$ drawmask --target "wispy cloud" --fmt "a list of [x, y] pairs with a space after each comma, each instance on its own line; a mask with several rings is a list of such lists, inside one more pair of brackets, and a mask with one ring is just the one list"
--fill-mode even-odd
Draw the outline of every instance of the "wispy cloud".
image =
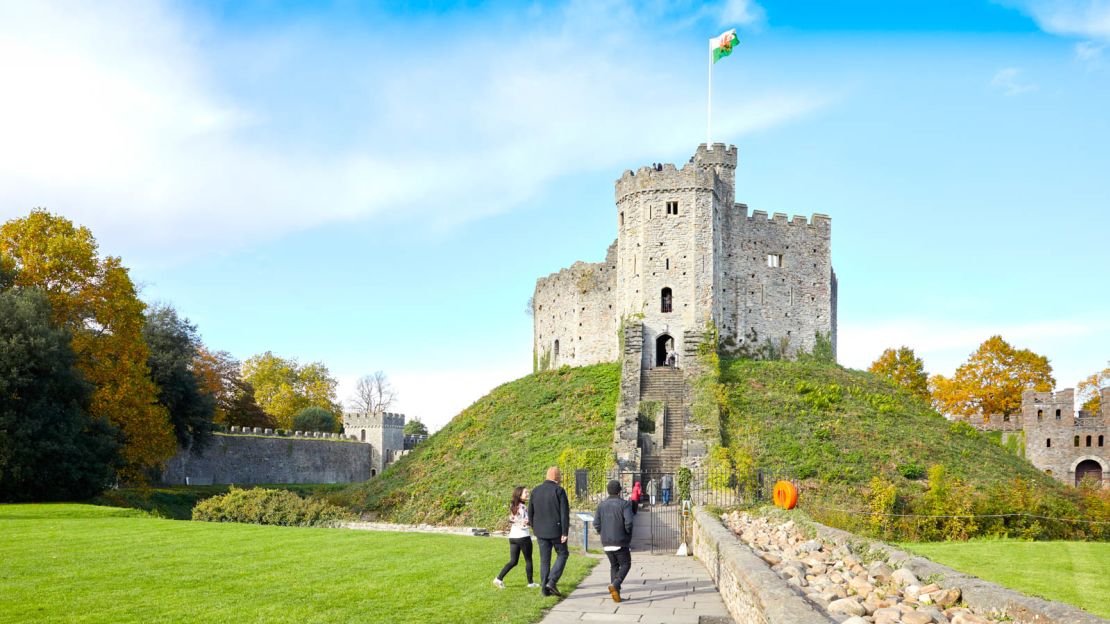
[[[578, 172], [617, 169], [647, 154], [688, 152], [702, 134], [702, 74], [689, 71], [678, 41], [647, 55], [630, 55], [650, 33], [626, 5], [578, 3], [552, 10], [544, 32], [505, 26], [499, 31], [440, 32], [435, 46], [412, 46], [427, 26], [409, 23], [381, 32], [336, 37], [302, 25], [263, 34], [226, 33], [169, 4], [117, 2], [6, 3], [0, 6], [0, 79], [7, 95], [0, 99], [0, 218], [10, 218], [40, 204], [89, 225], [114, 251], [154, 258], [229, 249], [339, 220], [405, 218], [440, 229], [519, 207], [558, 177]], [[750, 85], [744, 98], [721, 95], [714, 126], [724, 141], [798, 117], [826, 105], [830, 96], [815, 89]], [[722, 8], [737, 20], [758, 20], [758, 4], [732, 1]]]
[[766, 13], [762, 6], [753, 0], [726, 0], [721, 7], [719, 13], [719, 21], [720, 25], [748, 26], [760, 26], [766, 18]]
[[1092, 41], [1083, 41], [1075, 44], [1074, 49], [1076, 58], [1083, 62], [1094, 63], [1101, 59], [1103, 50], [1106, 48], [1106, 44], [1099, 44]]
[[1110, 40], [1110, 0], [1011, 0], [1005, 4], [1016, 7], [1033, 18], [1041, 29], [1052, 34], [1093, 39]]
[[1014, 96], [1038, 89], [1036, 85], [1022, 81], [1022, 69], [1010, 67], [1001, 69], [995, 73], [990, 82], [991, 86], [1000, 90], [1007, 96]]

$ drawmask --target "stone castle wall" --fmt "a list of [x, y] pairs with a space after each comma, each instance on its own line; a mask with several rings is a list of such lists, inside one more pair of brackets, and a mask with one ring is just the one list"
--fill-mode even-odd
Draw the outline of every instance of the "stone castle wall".
[[1026, 391], [1023, 395], [1021, 419], [1026, 438], [1025, 454], [1027, 459], [1040, 469], [1050, 473], [1059, 480], [1072, 485], [1076, 482], [1076, 469], [1079, 463], [1086, 460], [1093, 460], [1101, 465], [1103, 484], [1110, 482], [1110, 388], [1102, 390], [1102, 413], [1098, 415], [1088, 415], [1076, 416], [1074, 409], [1074, 389], [1067, 389], [1056, 392], [1042, 392]]
[[162, 479], [164, 483], [175, 485], [235, 484], [240, 485], [294, 483], [348, 483], [366, 481], [371, 475], [371, 445], [340, 437], [336, 434], [315, 434], [322, 437], [289, 437], [261, 434], [242, 435], [217, 433], [202, 450], [182, 449], [166, 463]]
[[609, 249], [605, 261], [598, 263], [577, 262], [570, 267], [538, 280], [533, 299], [535, 369], [550, 369], [565, 365], [575, 366], [616, 360], [618, 345], [618, 316], [614, 309], [614, 289], [616, 277], [616, 242]]

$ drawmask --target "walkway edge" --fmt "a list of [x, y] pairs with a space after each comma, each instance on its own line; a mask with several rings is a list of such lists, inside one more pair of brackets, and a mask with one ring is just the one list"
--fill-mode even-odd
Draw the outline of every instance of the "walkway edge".
[[769, 624], [835, 624], [836, 621], [824, 615], [769, 568], [765, 562], [728, 530], [718, 518], [699, 507], [695, 509], [692, 546], [694, 556], [706, 567], [729, 611], [737, 622]]

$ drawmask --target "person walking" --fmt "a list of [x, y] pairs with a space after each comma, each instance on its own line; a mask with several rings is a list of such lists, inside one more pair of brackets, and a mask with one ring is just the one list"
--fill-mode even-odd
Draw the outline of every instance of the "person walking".
[[[546, 596], [553, 595], [562, 597], [562, 593], [557, 589], [557, 584], [563, 572], [569, 553], [567, 544], [569, 529], [569, 502], [566, 492], [560, 485], [561, 474], [558, 466], [547, 469], [546, 480], [533, 489], [527, 504], [527, 513], [540, 550], [540, 567], [541, 595]], [[556, 553], [556, 562], [551, 566], [551, 552], [553, 548]]]
[[664, 506], [669, 505], [673, 486], [673, 477], [669, 474], [664, 474], [661, 480], [662, 499]]
[[657, 485], [654, 477], [649, 479], [647, 487], [649, 500], [650, 505], [654, 506], [655, 504], [657, 493]]
[[633, 503], [620, 498], [621, 486], [617, 480], [610, 480], [607, 486], [608, 497], [598, 505], [594, 518], [595, 528], [601, 538], [603, 549], [610, 563], [610, 582], [608, 589], [614, 602], [621, 602], [622, 598], [620, 594], [621, 586], [631, 567], [630, 546], [633, 528]]
[[518, 486], [514, 489], [509, 506], [509, 518], [511, 525], [508, 537], [510, 546], [510, 559], [501, 570], [497, 577], [493, 581], [493, 585], [502, 590], [505, 586], [503, 580], [507, 573], [518, 564], [519, 556], [523, 554], [525, 561], [525, 569], [529, 588], [536, 588], [540, 586], [533, 581], [533, 565], [531, 531], [529, 527], [529, 519], [526, 504], [529, 498], [529, 490], [523, 486]]
[[636, 481], [633, 486], [630, 497], [632, 512], [634, 516], [637, 512], [642, 496], [642, 490], [640, 482]]

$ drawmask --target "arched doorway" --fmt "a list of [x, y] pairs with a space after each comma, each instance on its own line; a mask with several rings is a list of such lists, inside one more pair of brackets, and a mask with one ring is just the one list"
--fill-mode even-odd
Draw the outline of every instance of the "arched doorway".
[[1102, 467], [1097, 461], [1090, 459], [1079, 462], [1075, 469], [1076, 486], [1085, 479], [1093, 479], [1097, 484], [1101, 485], [1103, 477]]
[[675, 349], [674, 348], [673, 338], [667, 333], [663, 333], [655, 340], [655, 365], [658, 367], [665, 366], [668, 347], [669, 344], [671, 350]]

